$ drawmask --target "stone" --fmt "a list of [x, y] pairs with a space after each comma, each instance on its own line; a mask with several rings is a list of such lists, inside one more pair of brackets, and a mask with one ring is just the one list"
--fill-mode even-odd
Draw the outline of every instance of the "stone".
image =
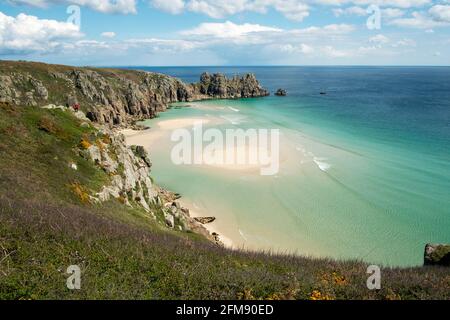
[[[110, 175], [111, 179], [110, 183], [104, 186], [96, 196], [99, 202], [106, 201], [113, 197], [130, 206], [134, 205], [133, 201], [139, 205], [154, 217], [154, 215], [151, 211], [150, 204], [162, 205], [157, 203], [159, 195], [149, 176], [150, 169], [143, 159], [139, 157], [127, 146], [123, 135], [103, 127], [98, 133], [99, 137], [109, 136], [110, 143], [102, 143], [98, 138], [96, 143], [92, 145], [86, 150], [79, 150], [84, 157], [93, 161]], [[182, 212], [177, 210], [176, 215], [178, 215]]]
[[214, 217], [195, 217], [194, 219], [198, 222], [202, 224], [206, 224], [211, 223], [217, 219]]
[[100, 163], [102, 158], [101, 157], [101, 152], [98, 146], [94, 145], [92, 145], [87, 149], [90, 159], [96, 163]]
[[40, 99], [47, 100], [48, 98], [48, 90], [46, 89], [41, 81], [31, 77], [30, 80], [30, 82], [35, 89], [35, 91], [37, 95]]
[[111, 158], [107, 150], [106, 151], [106, 147], [102, 147], [105, 149], [101, 150], [101, 165], [104, 170], [108, 173], [111, 174], [116, 172], [118, 168], [119, 164]]
[[67, 108], [61, 105], [60, 105], [48, 104], [50, 105], [43, 106], [40, 108], [45, 109], [51, 110], [54, 109], [58, 109], [64, 111], [67, 109]]
[[135, 123], [130, 126], [130, 129], [137, 131], [142, 131], [150, 129], [151, 128], [145, 125]]
[[90, 122], [90, 119], [87, 118], [85, 114], [81, 111], [74, 111], [71, 107], [70, 109], [75, 117], [80, 120], [86, 122]]
[[166, 225], [170, 228], [174, 228], [175, 224], [175, 219], [173, 215], [169, 213], [165, 213], [165, 217], [164, 215]]
[[151, 167], [152, 165], [152, 164], [147, 152], [143, 146], [135, 145], [133, 145], [132, 144], [131, 149], [134, 153], [137, 156], [144, 160], [148, 167]]
[[219, 73], [211, 75], [208, 73], [203, 73], [200, 78], [200, 83], [196, 86], [199, 94], [206, 95], [215, 98], [239, 98], [260, 97], [269, 95], [269, 92], [260, 85], [254, 74], [247, 74], [241, 77], [236, 76], [228, 79], [225, 75]]
[[184, 216], [189, 217], [190, 217], [190, 212], [188, 208], [183, 207], [181, 208], [181, 212], [182, 212]]
[[281, 89], [281, 88], [277, 90], [275, 94], [277, 96], [285, 96], [287, 95], [287, 91], [283, 89]]
[[437, 265], [450, 267], [450, 244], [426, 244], [424, 254], [424, 265]]
[[220, 235], [218, 233], [214, 232], [211, 233], [211, 234], [215, 241], [215, 242], [220, 243]]

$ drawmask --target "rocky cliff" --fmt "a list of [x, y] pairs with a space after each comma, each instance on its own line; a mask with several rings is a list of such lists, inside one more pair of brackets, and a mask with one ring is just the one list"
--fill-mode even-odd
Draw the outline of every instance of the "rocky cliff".
[[232, 98], [237, 98], [260, 97], [269, 95], [268, 91], [261, 87], [254, 74], [247, 74], [243, 77], [235, 76], [231, 78], [228, 78], [222, 74], [215, 74], [211, 75], [208, 73], [203, 73], [200, 78], [200, 83], [194, 86], [196, 88], [195, 92], [210, 97], [223, 99]]
[[[178, 196], [153, 184], [150, 178], [151, 161], [143, 147], [139, 146], [127, 147], [123, 135], [112, 129], [116, 127], [128, 127], [136, 121], [155, 117], [157, 113], [166, 109], [169, 103], [207, 99], [240, 98], [265, 96], [269, 94], [259, 83], [253, 74], [228, 78], [221, 74], [202, 74], [199, 83], [187, 84], [175, 78], [160, 74], [133, 70], [115, 69], [80, 68], [65, 66], [26, 62], [0, 61], [0, 103], [21, 106], [32, 106], [47, 109], [60, 109], [65, 112], [71, 112], [80, 122], [80, 126], [90, 128], [96, 127], [93, 134], [84, 136], [77, 147], [80, 155], [105, 171], [109, 177], [109, 183], [93, 194], [84, 190], [82, 185], [75, 184], [71, 186], [83, 201], [96, 202], [104, 202], [114, 198], [129, 206], [138, 205], [153, 217], [171, 228], [183, 231], [194, 231], [215, 242], [220, 242], [218, 234], [211, 234], [202, 225], [212, 219], [195, 219], [189, 216], [189, 209], [181, 207], [177, 200]], [[66, 107], [79, 105], [82, 111]], [[76, 165], [72, 164], [72, 168], [77, 170]]]
[[[89, 135], [84, 136], [77, 147], [77, 151], [81, 157], [91, 162], [103, 170], [109, 176], [109, 183], [96, 192], [92, 193], [85, 190], [79, 185], [71, 185], [81, 194], [85, 193], [85, 202], [96, 203], [101, 203], [115, 198], [122, 203], [131, 207], [140, 206], [154, 219], [171, 229], [184, 232], [192, 231], [201, 234], [211, 241], [221, 244], [218, 234], [210, 234], [208, 230], [202, 226], [202, 223], [191, 217], [188, 209], [181, 206], [177, 200], [179, 195], [164, 189], [153, 183], [150, 176], [151, 161], [145, 149], [141, 146], [127, 146], [123, 135], [116, 131], [104, 127], [96, 129]], [[90, 119], [84, 119], [71, 110], [80, 121], [82, 126], [91, 126]], [[72, 165], [72, 169], [77, 170], [76, 165]]]
[[147, 72], [121, 69], [82, 68], [27, 62], [0, 61], [0, 102], [7, 102], [18, 105], [37, 106], [52, 104], [70, 106], [78, 103], [89, 118], [96, 122], [113, 126], [126, 126], [138, 120], [155, 117], [158, 112], [164, 111], [169, 103], [216, 98], [238, 98], [267, 96], [268, 92], [259, 83], [253, 74], [248, 74], [241, 77], [236, 76], [230, 79], [221, 74], [211, 75], [207, 73], [202, 74], [199, 83], [187, 84], [175, 78], [160, 74]]

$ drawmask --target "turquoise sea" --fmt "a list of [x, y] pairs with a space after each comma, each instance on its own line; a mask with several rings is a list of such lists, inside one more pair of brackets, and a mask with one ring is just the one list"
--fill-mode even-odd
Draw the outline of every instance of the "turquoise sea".
[[386, 265], [412, 266], [422, 264], [424, 245], [429, 242], [450, 243], [450, 68], [442, 67], [169, 67], [165, 68], [136, 68], [172, 75], [188, 82], [196, 82], [202, 72], [220, 72], [230, 75], [254, 72], [264, 87], [273, 92], [279, 87], [288, 91], [288, 97], [269, 97], [252, 99], [203, 101], [190, 108], [174, 108], [147, 122], [152, 127], [159, 121], [179, 118], [214, 117], [227, 120], [219, 126], [220, 131], [232, 127], [280, 129], [285, 151], [279, 173], [275, 176], [260, 176], [243, 171], [215, 170], [192, 166], [177, 166], [170, 161], [170, 139], [166, 136], [149, 150], [153, 161], [152, 173], [156, 182], [183, 195], [195, 208], [206, 215], [218, 217], [214, 227], [240, 247], [342, 259], [353, 258]]

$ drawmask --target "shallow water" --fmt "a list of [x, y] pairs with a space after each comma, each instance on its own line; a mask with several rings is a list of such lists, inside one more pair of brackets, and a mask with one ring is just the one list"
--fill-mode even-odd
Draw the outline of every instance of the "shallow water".
[[[169, 110], [147, 123], [154, 127], [161, 120], [199, 117], [224, 120], [219, 124], [212, 122], [206, 125], [224, 130], [228, 128], [257, 128], [280, 129], [282, 145], [280, 171], [276, 176], [262, 176], [251, 170], [233, 170], [199, 166], [175, 166], [169, 158], [173, 143], [168, 129], [150, 149], [153, 165], [152, 173], [157, 183], [178, 192], [200, 213], [217, 217], [215, 227], [241, 247], [341, 258], [355, 258], [388, 265], [418, 265], [422, 263], [424, 244], [430, 242], [450, 242], [450, 68], [314, 67], [232, 68], [198, 68], [159, 68], [152, 70], [178, 76], [186, 81], [195, 81], [199, 74], [206, 70], [232, 73], [254, 72], [263, 85], [273, 91], [280, 87], [288, 90], [288, 96], [250, 99], [195, 102], [196, 107]], [[326, 91], [327, 95], [320, 95], [319, 91]]]

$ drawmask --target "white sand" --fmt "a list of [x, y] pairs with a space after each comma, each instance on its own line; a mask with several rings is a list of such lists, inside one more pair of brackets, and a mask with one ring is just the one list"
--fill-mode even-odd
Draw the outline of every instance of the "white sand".
[[[138, 131], [127, 129], [121, 131], [125, 136], [128, 145], [142, 145], [151, 153], [153, 148], [170, 148], [170, 136], [172, 131], [181, 128], [187, 128], [191, 130], [194, 124], [201, 123], [210, 126], [215, 124], [225, 123], [224, 118], [205, 116], [205, 118], [200, 117], [163, 120], [154, 123], [153, 128], [148, 130]], [[216, 174], [234, 175], [238, 178], [243, 175], [259, 177], [261, 167], [267, 167], [267, 165], [262, 166], [258, 163], [248, 163], [248, 154], [258, 152], [257, 145], [248, 145], [231, 148], [224, 146], [215, 150], [213, 155], [215, 159], [226, 159], [225, 155], [230, 152], [241, 153], [246, 154], [246, 160], [244, 164], [230, 163], [215, 163], [196, 165], [208, 170], [213, 170]], [[203, 225], [210, 233], [217, 232], [221, 241], [226, 247], [233, 248], [237, 248], [242, 241], [239, 236], [236, 230], [227, 230], [228, 226], [221, 225], [220, 221], [217, 220], [209, 224]], [[288, 144], [286, 139], [280, 138], [280, 157], [279, 162], [280, 166], [286, 162], [290, 162], [289, 166], [296, 167], [294, 163], [298, 163], [298, 168], [305, 157], [302, 153], [296, 150], [294, 146]], [[183, 206], [189, 209], [191, 217], [200, 217], [211, 216], [210, 211], [198, 207], [187, 199], [181, 198], [180, 202]], [[183, 193], [183, 190], [173, 190], [178, 192]], [[225, 235], [232, 236], [233, 240]]]
[[[257, 170], [261, 168], [261, 164], [257, 161], [249, 161], [250, 157], [249, 156], [250, 154], [255, 155], [256, 159], [258, 159], [258, 146], [252, 145], [245, 145], [240, 146], [225, 146], [222, 148], [215, 150], [211, 154], [207, 154], [203, 153], [203, 157], [206, 166], [209, 166], [221, 169], [229, 170], [233, 170], [244, 171], [249, 172]], [[238, 155], [244, 155], [243, 163], [237, 163]], [[227, 161], [227, 155], [231, 154], [233, 155], [232, 161]]]

